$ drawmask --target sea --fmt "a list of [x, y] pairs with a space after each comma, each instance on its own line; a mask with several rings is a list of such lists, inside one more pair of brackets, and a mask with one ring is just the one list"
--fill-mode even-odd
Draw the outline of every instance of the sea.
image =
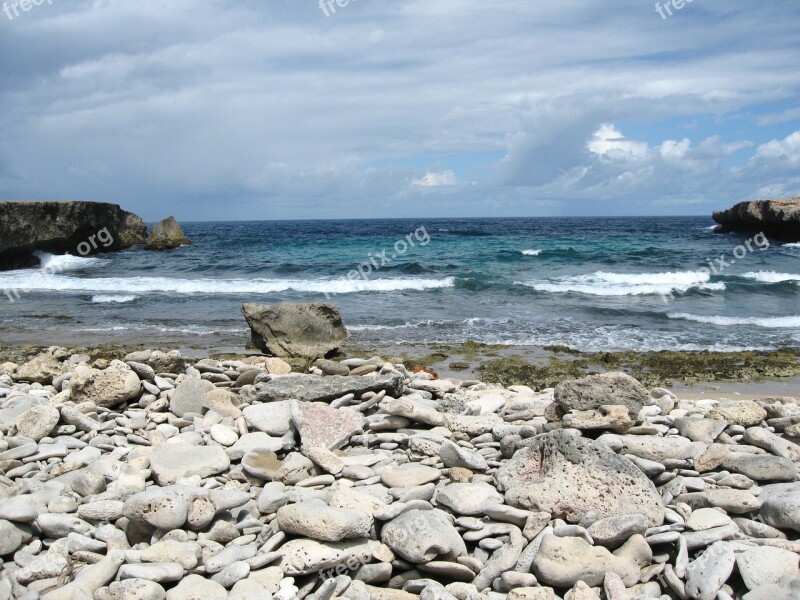
[[357, 346], [474, 342], [515, 346], [564, 346], [583, 351], [713, 350], [722, 351], [800, 347], [800, 244], [781, 243], [758, 236], [713, 233], [714, 223], [707, 217], [591, 218], [438, 219], [226, 222], [181, 223], [193, 245], [162, 253], [139, 248], [93, 256], [40, 254], [41, 268], [0, 273], [0, 346], [27, 344], [91, 345], [110, 343], [173, 347], [244, 348], [250, 336], [241, 312], [242, 303], [331, 302], [338, 306]]

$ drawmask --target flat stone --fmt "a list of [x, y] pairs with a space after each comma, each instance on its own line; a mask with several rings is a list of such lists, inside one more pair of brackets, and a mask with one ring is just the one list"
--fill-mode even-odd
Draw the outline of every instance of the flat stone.
[[557, 430], [526, 440], [530, 445], [517, 451], [513, 458], [499, 468], [495, 476], [498, 491], [505, 491], [506, 503], [531, 510], [548, 512], [572, 523], [579, 523], [587, 513], [594, 512], [602, 518], [625, 514], [643, 514], [652, 526], [663, 523], [664, 514], [660, 496], [652, 483], [638, 468], [625, 458], [617, 455], [603, 444], [577, 436], [565, 430]]
[[736, 559], [732, 546], [724, 542], [717, 542], [708, 547], [697, 559], [688, 565], [686, 575], [686, 591], [690, 597], [699, 600], [714, 600], [723, 584], [727, 581], [733, 570]]
[[161, 486], [171, 485], [179, 480], [195, 475], [205, 478], [224, 472], [230, 467], [230, 460], [222, 447], [216, 445], [206, 446], [193, 446], [185, 443], [175, 444], [168, 444], [161, 445], [150, 457], [150, 467], [153, 473], [154, 480]]
[[402, 465], [385, 469], [380, 474], [381, 480], [383, 484], [390, 488], [419, 486], [436, 481], [441, 478], [441, 472], [435, 468], [415, 463], [407, 463]]
[[264, 402], [271, 402], [287, 400], [297, 400], [303, 402], [329, 402], [351, 393], [358, 397], [369, 391], [376, 392], [385, 390], [389, 396], [397, 397], [402, 393], [403, 385], [402, 378], [398, 375], [381, 375], [360, 377], [342, 376], [326, 376], [291, 374], [257, 385], [257, 400]]
[[191, 574], [181, 580], [179, 584], [167, 593], [167, 600], [228, 600], [228, 592], [222, 585], [198, 575]]
[[314, 573], [333, 568], [350, 560], [357, 565], [371, 562], [373, 553], [380, 544], [374, 541], [350, 540], [339, 542], [323, 542], [306, 539], [296, 539], [285, 543], [277, 551], [281, 557], [279, 566], [286, 576], [292, 577]]
[[292, 426], [292, 401], [287, 400], [262, 404], [254, 404], [245, 408], [242, 413], [249, 426], [272, 436], [283, 436], [291, 430]]
[[686, 527], [693, 531], [702, 531], [718, 527], [726, 526], [732, 522], [731, 518], [723, 512], [712, 508], [701, 508], [692, 512], [686, 522]]
[[795, 465], [790, 459], [771, 455], [759, 455], [736, 452], [731, 452], [726, 456], [721, 465], [724, 469], [745, 475], [755, 481], [793, 481], [797, 475], [797, 469]]
[[741, 514], [746, 514], [758, 510], [762, 504], [761, 500], [747, 491], [731, 489], [714, 489], [701, 492], [696, 492], [679, 495], [676, 499], [679, 502], [683, 502], [689, 504], [693, 509], [702, 508], [722, 508], [726, 513]]
[[686, 417], [675, 419], [674, 424], [681, 436], [688, 438], [693, 441], [706, 443], [710, 444], [714, 442], [719, 435], [727, 426], [729, 422], [722, 420]]
[[281, 438], [273, 437], [265, 433], [260, 432], [248, 433], [238, 438], [236, 442], [225, 450], [230, 460], [235, 461], [241, 460], [247, 454], [255, 451], [270, 452], [278, 452], [284, 447], [284, 443]]
[[112, 582], [105, 591], [98, 591], [95, 595], [95, 600], [164, 600], [166, 597], [166, 593], [163, 587], [159, 584], [155, 582], [142, 579], [127, 579], [125, 580]]
[[281, 507], [277, 512], [277, 519], [278, 527], [284, 532], [322, 541], [336, 542], [347, 539], [362, 538], [368, 537], [373, 521], [372, 517], [364, 511], [335, 508], [329, 506], [321, 501], [310, 501]]
[[644, 535], [649, 525], [648, 519], [642, 515], [636, 514], [627, 514], [604, 518], [594, 522], [587, 530], [595, 544], [611, 548], [616, 548], [632, 536], [636, 534]]
[[757, 425], [767, 418], [767, 411], [752, 401], [724, 401], [717, 408], [713, 409], [707, 413], [708, 418], [724, 420], [733, 425], [738, 425], [746, 427]]
[[203, 414], [205, 411], [205, 406], [203, 400], [205, 394], [217, 388], [210, 382], [202, 379], [186, 379], [176, 387], [170, 399], [170, 411], [178, 417], [182, 417], [186, 414], [190, 413]]
[[292, 420], [300, 436], [303, 450], [315, 447], [321, 447], [331, 450], [339, 449], [346, 444], [353, 435], [363, 432], [366, 420], [363, 414], [354, 410], [346, 408], [332, 408], [327, 404], [316, 402], [297, 402], [292, 405]]
[[767, 546], [763, 546], [748, 550], [739, 554], [735, 560], [741, 577], [748, 589], [752, 590], [765, 585], [779, 583], [782, 579], [796, 577], [800, 574], [798, 567], [798, 554], [786, 550]]
[[449, 508], [461, 515], [473, 516], [485, 514], [486, 505], [499, 503], [503, 502], [503, 496], [490, 484], [483, 482], [477, 483], [452, 483], [439, 489], [436, 496], [436, 502]]

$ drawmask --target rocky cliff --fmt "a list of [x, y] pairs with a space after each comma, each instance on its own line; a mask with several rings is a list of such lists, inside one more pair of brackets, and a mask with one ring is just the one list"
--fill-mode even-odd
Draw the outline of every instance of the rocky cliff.
[[147, 228], [139, 216], [123, 210], [117, 204], [76, 201], [65, 202], [0, 202], [0, 270], [34, 266], [38, 265], [38, 259], [32, 254], [36, 251], [88, 255], [123, 249], [146, 242]]
[[800, 196], [792, 199], [761, 200], [744, 202], [737, 204], [728, 210], [713, 212], [713, 219], [720, 225], [714, 230], [718, 233], [727, 233], [732, 232], [748, 234], [762, 232], [769, 237], [785, 241], [800, 242]]

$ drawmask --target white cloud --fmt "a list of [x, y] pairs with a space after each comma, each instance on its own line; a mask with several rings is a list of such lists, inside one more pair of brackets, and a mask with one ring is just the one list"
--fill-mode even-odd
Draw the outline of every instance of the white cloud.
[[412, 185], [427, 187], [454, 186], [458, 183], [454, 172], [450, 170], [438, 172], [428, 172], [423, 176], [413, 181]]

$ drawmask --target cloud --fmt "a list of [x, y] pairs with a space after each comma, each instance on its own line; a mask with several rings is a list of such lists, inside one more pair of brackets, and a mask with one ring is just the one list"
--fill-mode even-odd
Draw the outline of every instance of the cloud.
[[[0, 196], [7, 198], [82, 198], [116, 201], [152, 220], [170, 213], [185, 219], [448, 215], [671, 213], [688, 205], [700, 214], [768, 188], [797, 192], [797, 147], [789, 124], [796, 113], [765, 108], [800, 106], [800, 72], [796, 68], [796, 32], [800, 19], [795, 0], [773, 0], [768, 6], [743, 0], [696, 3], [665, 21], [639, 0], [554, 2], [451, 0], [358, 1], [326, 18], [316, 2], [235, 0], [79, 0], [42, 5], [9, 23], [0, 16], [0, 52], [9, 59], [0, 64]], [[687, 138], [687, 123], [697, 124]]]

